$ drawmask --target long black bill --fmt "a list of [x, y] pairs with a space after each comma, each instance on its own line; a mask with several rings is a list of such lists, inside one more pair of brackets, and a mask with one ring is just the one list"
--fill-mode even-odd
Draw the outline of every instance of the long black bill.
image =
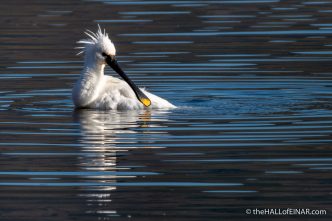
[[131, 81], [128, 77], [122, 70], [116, 60], [111, 58], [110, 56], [107, 56], [106, 59], [107, 64], [117, 72], [128, 84], [131, 87], [139, 101], [145, 106], [147, 107], [151, 105], [151, 100], [135, 85], [133, 81]]

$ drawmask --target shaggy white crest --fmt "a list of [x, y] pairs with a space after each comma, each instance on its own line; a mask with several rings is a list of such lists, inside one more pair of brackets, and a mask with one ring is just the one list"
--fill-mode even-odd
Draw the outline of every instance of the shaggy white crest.
[[95, 33], [89, 30], [86, 30], [85, 34], [90, 38], [80, 40], [76, 43], [83, 44], [85, 45], [81, 47], [76, 47], [76, 49], [84, 49], [76, 54], [79, 55], [85, 52], [87, 54], [93, 49], [98, 52], [105, 53], [108, 55], [113, 56], [116, 54], [116, 50], [114, 44], [113, 44], [105, 30], [105, 29], [102, 31], [99, 25], [98, 23], [98, 31]]

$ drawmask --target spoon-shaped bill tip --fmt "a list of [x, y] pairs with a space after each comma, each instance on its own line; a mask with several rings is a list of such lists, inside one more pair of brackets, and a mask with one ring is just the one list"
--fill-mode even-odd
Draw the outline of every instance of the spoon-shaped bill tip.
[[147, 98], [140, 98], [141, 103], [145, 106], [147, 107], [151, 105], [151, 100]]

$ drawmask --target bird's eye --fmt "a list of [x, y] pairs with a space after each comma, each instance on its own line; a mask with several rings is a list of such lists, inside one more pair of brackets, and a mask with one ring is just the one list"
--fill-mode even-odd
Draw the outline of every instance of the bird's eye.
[[103, 52], [102, 55], [103, 57], [107, 57], [108, 55], [107, 54]]

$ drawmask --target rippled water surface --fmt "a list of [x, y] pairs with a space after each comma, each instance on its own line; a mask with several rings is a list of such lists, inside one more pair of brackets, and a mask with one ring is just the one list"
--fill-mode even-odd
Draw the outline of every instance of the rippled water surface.
[[[5, 221], [14, 220], [224, 220], [264, 219], [268, 216], [246, 215], [245, 208], [296, 208], [327, 209], [327, 215], [313, 217], [327, 220], [331, 219], [332, 119], [332, 16], [332, 1], [292, 0], [288, 1], [270, 0], [180, 1], [118, 1], [114, 0], [68, 1], [30, 1], [14, 0], [2, 5], [0, 21], [0, 165], [0, 218]], [[107, 29], [117, 48], [119, 62], [137, 84], [173, 102], [179, 108], [174, 110], [114, 111], [74, 110], [71, 101], [71, 89], [82, 68], [82, 58], [76, 55], [75, 42], [83, 37], [86, 28], [96, 31], [97, 23]], [[285, 220], [310, 220], [312, 216], [273, 216]], [[115, 75], [108, 67], [107, 74]]]

